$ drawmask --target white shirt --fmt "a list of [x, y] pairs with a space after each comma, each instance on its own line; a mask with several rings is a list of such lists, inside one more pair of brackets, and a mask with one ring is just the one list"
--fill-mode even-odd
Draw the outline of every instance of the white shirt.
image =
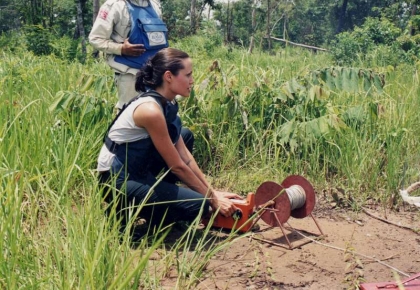
[[[152, 97], [141, 97], [128, 106], [121, 114], [113, 125], [108, 133], [108, 137], [113, 141], [118, 144], [137, 141], [143, 139], [151, 138], [145, 128], [136, 126], [133, 118], [134, 110], [140, 105], [147, 102], [154, 102], [158, 104], [161, 108], [163, 112], [162, 106], [158, 103], [156, 99]], [[97, 170], [101, 172], [109, 170], [115, 157], [115, 154], [110, 152], [104, 143], [101, 149], [98, 160]]]

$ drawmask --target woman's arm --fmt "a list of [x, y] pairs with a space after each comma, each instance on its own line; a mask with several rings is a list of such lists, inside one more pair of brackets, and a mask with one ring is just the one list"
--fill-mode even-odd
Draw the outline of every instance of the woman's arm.
[[[206, 187], [211, 188], [210, 184], [208, 182], [205, 177], [205, 176], [197, 164], [195, 159], [191, 153], [186, 147], [182, 137], [180, 137], [178, 142], [177, 142], [175, 146], [180, 155], [182, 159], [190, 168], [194, 173]], [[215, 194], [219, 196], [231, 199], [233, 198], [236, 199], [242, 199], [242, 197], [237, 194], [226, 192], [217, 191], [213, 189], [212, 189]]]
[[[213, 190], [205, 180], [204, 175], [198, 167], [194, 159], [187, 165], [181, 156], [192, 156], [183, 150], [187, 150], [183, 142], [177, 146], [184, 146], [180, 153], [177, 148], [173, 145], [168, 132], [166, 122], [159, 106], [151, 102], [139, 105], [135, 110], [133, 116], [135, 124], [139, 127], [144, 127], [148, 132], [155, 147], [173, 173], [184, 183], [191, 189], [200, 193], [204, 196], [208, 197], [213, 208], [219, 208], [220, 213], [226, 216], [232, 215], [236, 209], [232, 202], [227, 198], [222, 197]], [[195, 172], [190, 168], [191, 162], [194, 162]]]
[[175, 146], [181, 158], [189, 167], [205, 186], [210, 187], [204, 175], [196, 162], [196, 161], [191, 153], [186, 147], [184, 142], [181, 136]]

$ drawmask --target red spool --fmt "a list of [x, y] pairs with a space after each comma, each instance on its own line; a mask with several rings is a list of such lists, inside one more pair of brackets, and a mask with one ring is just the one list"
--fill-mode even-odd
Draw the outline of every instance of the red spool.
[[[258, 188], [256, 192], [255, 199], [256, 209], [266, 204], [270, 201], [274, 201], [274, 204], [262, 213], [261, 217], [263, 221], [271, 226], [278, 226], [278, 223], [272, 212], [274, 213], [280, 223], [285, 224], [291, 215], [295, 218], [303, 218], [309, 215], [313, 210], [315, 206], [315, 192], [311, 184], [304, 177], [297, 175], [291, 175], [284, 180], [281, 185], [275, 182], [270, 181], [262, 183]], [[299, 186], [303, 188], [306, 196], [304, 205], [302, 207], [291, 210], [291, 205], [290, 200], [287, 194], [286, 190], [292, 186]]]

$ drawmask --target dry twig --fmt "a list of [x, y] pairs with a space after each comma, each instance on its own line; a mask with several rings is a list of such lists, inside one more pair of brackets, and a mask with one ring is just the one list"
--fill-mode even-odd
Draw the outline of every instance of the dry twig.
[[377, 216], [368, 211], [366, 208], [362, 207], [363, 212], [369, 216], [386, 223], [392, 225], [405, 229], [409, 230], [417, 234], [419, 234], [418, 230], [415, 229], [407, 226], [397, 224], [383, 218]]

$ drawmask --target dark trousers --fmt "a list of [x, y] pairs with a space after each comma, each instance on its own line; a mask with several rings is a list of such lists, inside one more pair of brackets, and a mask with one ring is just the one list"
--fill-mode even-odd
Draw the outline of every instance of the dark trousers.
[[[110, 208], [115, 205], [118, 213], [118, 217], [122, 218], [122, 224], [124, 227], [128, 220], [129, 212], [128, 208], [131, 206], [134, 213], [138, 207], [143, 204], [139, 216], [146, 219], [148, 225], [155, 226], [164, 225], [178, 221], [192, 221], [199, 215], [201, 209], [204, 216], [208, 214], [210, 205], [208, 201], [204, 199], [203, 195], [190, 189], [178, 186], [176, 182], [180, 180], [170, 172], [155, 186], [157, 179], [157, 174], [167, 170], [167, 166], [159, 154], [152, 154], [153, 162], [153, 166], [148, 174], [144, 178], [137, 180], [128, 180], [122, 184], [115, 183], [114, 187], [122, 192], [122, 194], [116, 194], [115, 190], [104, 190], [105, 200], [110, 204]], [[192, 152], [194, 140], [193, 134], [189, 129], [183, 128], [181, 134], [188, 149]], [[112, 177], [109, 172], [100, 173], [99, 182], [105, 185], [110, 184]], [[149, 192], [154, 185], [155, 187], [152, 192], [148, 195]]]

